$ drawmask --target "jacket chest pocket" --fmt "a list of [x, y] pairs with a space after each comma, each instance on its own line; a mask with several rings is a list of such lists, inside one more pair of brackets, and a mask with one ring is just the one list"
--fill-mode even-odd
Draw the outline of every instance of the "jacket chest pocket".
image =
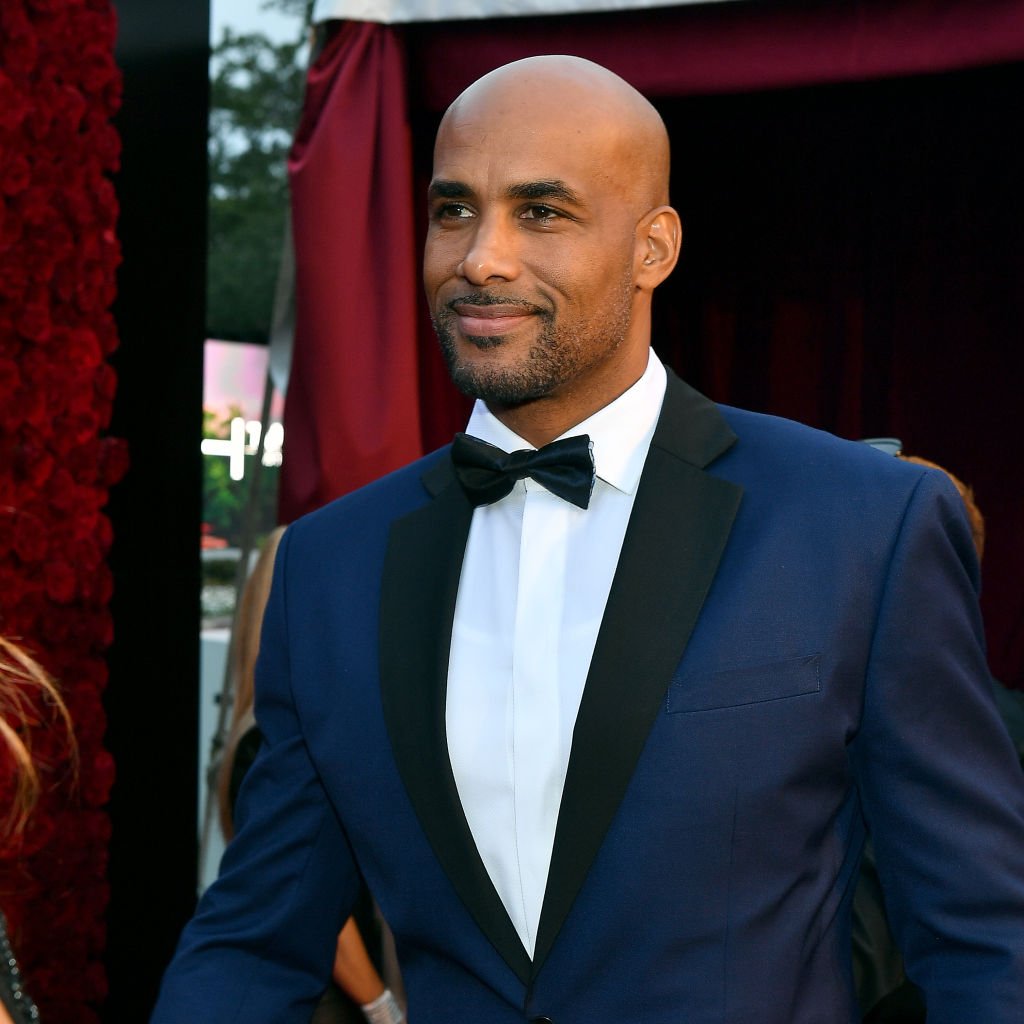
[[755, 704], [785, 700], [817, 693], [821, 690], [821, 654], [814, 654], [792, 659], [708, 673], [690, 672], [672, 680], [666, 698], [666, 712], [670, 714], [686, 714], [742, 707]]

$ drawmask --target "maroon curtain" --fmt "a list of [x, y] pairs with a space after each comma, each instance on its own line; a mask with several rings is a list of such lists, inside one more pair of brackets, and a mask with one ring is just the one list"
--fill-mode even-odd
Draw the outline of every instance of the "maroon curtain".
[[296, 257], [296, 337], [284, 419], [287, 453], [281, 478], [280, 513], [284, 523], [421, 455], [416, 339], [416, 310], [419, 294], [411, 195], [411, 146], [406, 111], [404, 59], [396, 34], [388, 27], [348, 22], [330, 40], [309, 73], [305, 108], [289, 162]]
[[482, 74], [506, 62], [537, 53], [569, 53], [587, 57], [619, 73], [648, 96], [674, 96], [798, 86], [951, 70], [1024, 59], [1024, 4], [1019, 0], [848, 0], [842, 3], [729, 2], [599, 15], [472, 21], [422, 27], [413, 79], [422, 104], [442, 111], [459, 91]]
[[[407, 26], [400, 30], [408, 54], [413, 190], [378, 191], [376, 205], [415, 210], [417, 260], [426, 224], [421, 200], [430, 171], [432, 139], [440, 113], [461, 88], [491, 67], [535, 52], [571, 52], [603, 62], [655, 97], [674, 143], [673, 195], [686, 229], [683, 261], [656, 300], [655, 346], [666, 361], [714, 399], [785, 415], [851, 438], [880, 434], [902, 435], [907, 450], [945, 465], [974, 486], [990, 527], [983, 598], [993, 671], [1010, 685], [1024, 685], [1024, 536], [1024, 479], [1013, 469], [1024, 461], [1024, 433], [1012, 418], [1024, 372], [1024, 347], [1017, 342], [1024, 316], [1024, 216], [1018, 196], [1024, 165], [1015, 145], [1024, 60], [1024, 0], [994, 0], [988, 3], [904, 1], [841, 5], [732, 3], [617, 14]], [[467, 404], [448, 384], [413, 273], [409, 287], [418, 323], [403, 340], [420, 382], [416, 444], [429, 451], [463, 425]], [[374, 244], [356, 241], [364, 265], [377, 263]], [[354, 332], [340, 344], [363, 346], [366, 341]], [[404, 266], [408, 252], [388, 250]]]

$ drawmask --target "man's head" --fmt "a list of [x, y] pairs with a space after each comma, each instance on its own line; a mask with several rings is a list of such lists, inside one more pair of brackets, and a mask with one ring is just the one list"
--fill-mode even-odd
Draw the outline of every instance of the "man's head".
[[423, 276], [434, 322], [455, 383], [470, 395], [484, 398], [495, 411], [547, 403], [581, 419], [618, 396], [642, 375], [650, 342], [650, 293], [673, 270], [682, 234], [677, 214], [668, 205], [669, 142], [656, 110], [631, 86], [604, 68], [573, 56], [532, 57], [497, 69], [470, 86], [449, 108], [439, 128], [429, 201], [430, 217]]

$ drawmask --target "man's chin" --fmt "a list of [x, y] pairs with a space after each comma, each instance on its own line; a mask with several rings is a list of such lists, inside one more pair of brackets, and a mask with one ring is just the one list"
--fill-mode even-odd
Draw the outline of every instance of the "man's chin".
[[476, 335], [460, 335], [464, 343], [480, 350], [485, 350], [497, 348], [504, 344], [508, 336], [503, 334], [501, 335], [490, 335], [486, 336]]
[[449, 368], [451, 379], [460, 392], [472, 398], [484, 401], [489, 407], [512, 408], [521, 407], [546, 396], [550, 390], [547, 385], [536, 381], [528, 381], [510, 373], [486, 372], [474, 365], [461, 362]]

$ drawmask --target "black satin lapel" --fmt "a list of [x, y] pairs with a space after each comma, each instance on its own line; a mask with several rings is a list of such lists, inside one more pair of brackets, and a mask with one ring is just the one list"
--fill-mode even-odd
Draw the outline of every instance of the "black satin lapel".
[[712, 582], [727, 541], [742, 493], [741, 487], [709, 475], [700, 468], [736, 441], [713, 405], [672, 376], [658, 428], [641, 479], [596, 645], [576, 724], [556, 832], [533, 966], [535, 975], [552, 946], [621, 801]]
[[417, 815], [441, 865], [472, 916], [507, 963], [525, 983], [529, 974], [529, 959], [478, 854], [459, 799], [447, 749], [445, 711], [448, 660], [456, 595], [473, 510], [458, 487], [441, 469], [425, 481], [431, 490], [440, 487], [435, 500], [393, 524], [383, 571], [380, 625], [380, 664], [383, 710], [398, 769]]

